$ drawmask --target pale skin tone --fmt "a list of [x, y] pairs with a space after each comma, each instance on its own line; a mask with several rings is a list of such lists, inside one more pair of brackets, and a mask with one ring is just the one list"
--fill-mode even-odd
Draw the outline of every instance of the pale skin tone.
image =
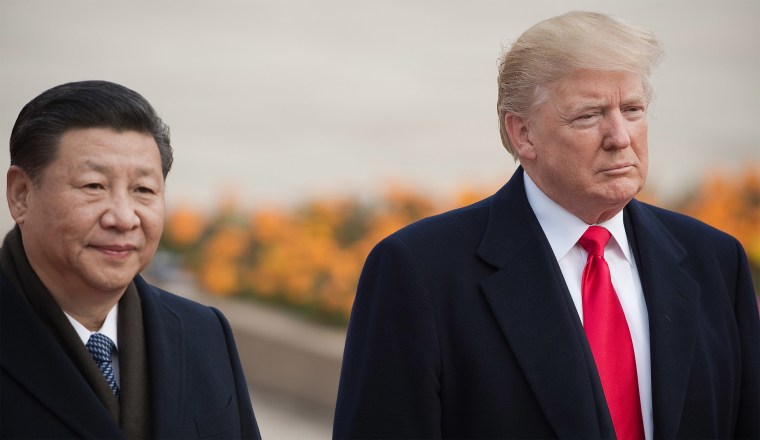
[[615, 216], [643, 188], [647, 175], [648, 159], [646, 99], [640, 75], [628, 72], [591, 70], [577, 70], [561, 80], [548, 84], [549, 98], [526, 118], [509, 113], [505, 117], [506, 130], [525, 171], [542, 191], [555, 202], [588, 224], [601, 223]]
[[56, 159], [43, 170], [38, 182], [34, 182], [19, 166], [11, 166], [7, 174], [7, 198], [11, 214], [20, 228], [25, 251], [32, 267], [62, 309], [93, 332], [100, 329], [108, 313], [119, 300], [132, 280], [153, 258], [162, 232], [164, 219], [164, 182], [158, 148], [151, 134], [129, 131], [121, 132], [100, 128], [68, 130], [60, 139]]

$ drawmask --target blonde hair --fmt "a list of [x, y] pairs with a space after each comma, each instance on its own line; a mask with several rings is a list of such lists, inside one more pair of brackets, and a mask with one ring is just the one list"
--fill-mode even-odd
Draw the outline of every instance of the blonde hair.
[[516, 154], [505, 129], [505, 114], [511, 113], [525, 118], [549, 97], [545, 86], [579, 69], [625, 71], [640, 74], [648, 103], [653, 98], [653, 91], [649, 78], [652, 70], [662, 58], [664, 52], [660, 42], [652, 32], [600, 13], [575, 11], [539, 22], [522, 34], [500, 58], [499, 64], [497, 108], [502, 144], [517, 159]]

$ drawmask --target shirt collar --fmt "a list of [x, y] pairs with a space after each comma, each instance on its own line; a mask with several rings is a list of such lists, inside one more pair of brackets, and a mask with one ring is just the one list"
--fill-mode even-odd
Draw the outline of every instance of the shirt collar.
[[[532, 180], [527, 173], [523, 173], [527, 199], [537, 218], [548, 240], [556, 259], [559, 261], [564, 258], [590, 226], [555, 202], [543, 193]], [[608, 229], [613, 239], [631, 266], [635, 266], [624, 225], [624, 211], [622, 210], [612, 218], [598, 225]]]

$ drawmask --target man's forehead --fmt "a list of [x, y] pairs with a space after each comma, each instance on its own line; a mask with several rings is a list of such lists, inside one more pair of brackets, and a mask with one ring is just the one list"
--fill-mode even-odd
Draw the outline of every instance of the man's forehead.
[[600, 72], [596, 74], [571, 75], [550, 84], [547, 91], [550, 97], [569, 103], [576, 102], [605, 102], [611, 98], [615, 98], [624, 101], [642, 101], [646, 99], [643, 80], [639, 75], [625, 72]]
[[161, 161], [158, 147], [153, 137], [149, 134], [136, 131], [126, 131], [118, 132], [112, 129], [94, 128], [68, 130], [62, 135], [56, 153], [57, 158], [54, 162], [64, 162], [79, 169], [87, 169], [97, 171], [105, 171], [110, 168], [117, 166], [134, 168], [142, 173], [161, 172]]

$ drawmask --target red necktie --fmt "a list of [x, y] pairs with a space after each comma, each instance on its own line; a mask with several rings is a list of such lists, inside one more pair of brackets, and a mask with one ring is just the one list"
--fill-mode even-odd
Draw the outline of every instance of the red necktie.
[[591, 225], [578, 242], [589, 254], [582, 278], [582, 297], [584, 326], [600, 377], [614, 427], [618, 439], [643, 439], [644, 435], [634, 351], [628, 325], [617, 295], [612, 285], [608, 264], [604, 259], [604, 249], [612, 235], [605, 228]]

